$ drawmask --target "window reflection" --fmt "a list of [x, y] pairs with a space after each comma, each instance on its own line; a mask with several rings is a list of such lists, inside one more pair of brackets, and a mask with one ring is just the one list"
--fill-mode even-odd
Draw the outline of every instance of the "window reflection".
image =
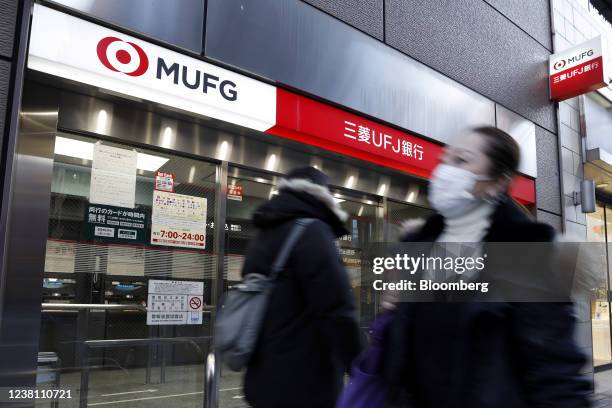
[[153, 0], [52, 0], [55, 2], [82, 12], [138, 32], [143, 33], [166, 42], [200, 53], [202, 48], [201, 42], [204, 20], [204, 0], [183, 0], [179, 1]]

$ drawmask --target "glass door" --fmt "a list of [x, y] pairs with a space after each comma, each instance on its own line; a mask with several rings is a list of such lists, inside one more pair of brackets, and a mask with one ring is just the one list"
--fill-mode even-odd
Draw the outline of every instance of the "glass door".
[[[225, 232], [224, 281], [224, 292], [241, 281], [241, 272], [248, 246], [251, 240], [256, 237], [257, 232], [251, 221], [253, 214], [257, 208], [276, 194], [277, 177], [268, 173], [235, 167], [230, 167], [228, 171], [228, 184], [226, 204], [226, 222], [224, 226]], [[219, 406], [223, 408], [239, 408], [248, 406], [244, 398], [242, 387], [243, 373], [238, 373], [228, 370], [222, 370], [219, 382]]]
[[167, 404], [171, 397], [173, 406], [201, 407], [203, 403], [204, 365], [211, 334], [211, 311], [215, 305], [214, 292], [217, 260], [213, 251], [217, 173], [215, 164], [169, 154], [72, 134], [59, 133], [56, 137], [48, 236], [44, 272], [38, 386], [42, 389], [60, 387], [73, 390], [73, 399], [60, 400], [60, 406], [108, 405], [123, 404], [132, 407], [149, 407], [153, 404]]
[[[331, 191], [341, 208], [350, 214], [345, 224], [348, 234], [338, 238], [336, 244], [350, 280], [359, 314], [360, 325], [365, 331], [369, 322], [377, 315], [379, 300], [371, 287], [361, 280], [362, 270], [369, 245], [383, 241], [385, 228], [392, 230], [394, 239], [397, 237], [400, 222], [406, 219], [427, 216], [431, 211], [420, 207], [404, 203], [388, 201], [388, 214], [386, 220], [383, 201], [380, 197], [369, 194], [347, 189], [332, 188]], [[230, 166], [228, 173], [227, 211], [225, 243], [226, 251], [224, 262], [224, 287], [226, 291], [241, 280], [241, 271], [249, 242], [256, 237], [257, 232], [251, 222], [253, 214], [257, 208], [276, 194], [279, 176], [264, 172]], [[224, 408], [246, 407], [242, 389], [242, 374], [223, 370], [219, 388], [220, 406]]]
[[[397, 201], [389, 200], [387, 207], [386, 223], [387, 231], [387, 241], [391, 242], [395, 242], [401, 239], [403, 233], [402, 228], [402, 222], [409, 220], [425, 219], [429, 216], [433, 214], [433, 210], [423, 207]], [[418, 198], [414, 197], [412, 198], [415, 200]]]
[[[251, 222], [254, 211], [262, 204], [277, 194], [278, 176], [263, 172], [234, 167], [230, 167], [228, 173], [227, 218], [225, 227], [226, 233], [226, 255], [224, 261], [224, 286], [226, 290], [240, 281], [242, 267], [249, 242], [256, 237], [257, 232]], [[332, 189], [332, 193], [339, 204], [350, 216], [345, 225], [349, 233], [339, 238], [336, 242], [340, 254], [349, 276], [359, 311], [360, 320], [364, 322], [371, 320], [375, 312], [375, 303], [372, 291], [361, 285], [361, 267], [364, 250], [369, 243], [382, 239], [382, 205], [376, 197], [345, 190]], [[219, 396], [220, 394], [220, 407], [242, 407], [247, 405], [243, 402], [242, 384], [242, 373], [234, 373], [226, 370], [222, 374]]]
[[[228, 181], [226, 236], [225, 276], [227, 289], [241, 280], [240, 274], [249, 242], [257, 233], [251, 222], [254, 211], [262, 204], [276, 194], [278, 177], [262, 172], [230, 167]], [[345, 224], [349, 233], [339, 238], [336, 243], [344, 264], [349, 275], [354, 292], [356, 301], [359, 306], [361, 320], [368, 321], [374, 317], [373, 294], [368, 289], [361, 286], [361, 267], [364, 250], [368, 244], [382, 240], [382, 206], [377, 197], [345, 190], [332, 188], [332, 193], [341, 208], [350, 215]]]
[[361, 328], [366, 330], [369, 322], [374, 318], [377, 311], [376, 297], [372, 288], [362, 280], [362, 268], [365, 264], [365, 257], [368, 251], [368, 246], [376, 242], [381, 242], [383, 236], [382, 231], [383, 227], [382, 222], [383, 209], [382, 204], [377, 197], [358, 194], [354, 192], [334, 190], [334, 195], [341, 208], [349, 214], [345, 226], [349, 233], [340, 237], [336, 242], [345, 267], [349, 275], [355, 298]]
[[[612, 363], [612, 348], [611, 337], [609, 292], [609, 283], [608, 279], [602, 279], [600, 286], [595, 292], [595, 296], [591, 301], [591, 317], [593, 345], [593, 362], [595, 366]], [[612, 232], [608, 232], [608, 224], [605, 219], [612, 215], [604, 205], [598, 204], [595, 212], [587, 214], [587, 234], [588, 242], [594, 242], [607, 243], [608, 234]], [[602, 252], [606, 248], [602, 246]], [[607, 276], [607, 270], [603, 273]]]

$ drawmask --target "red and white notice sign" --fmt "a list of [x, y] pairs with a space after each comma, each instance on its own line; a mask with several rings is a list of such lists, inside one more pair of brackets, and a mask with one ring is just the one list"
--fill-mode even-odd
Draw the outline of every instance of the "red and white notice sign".
[[207, 198], [192, 196], [154, 190], [153, 195], [151, 233], [151, 244], [178, 247], [201, 249], [205, 248], [207, 208]]
[[607, 86], [607, 80], [608, 80], [604, 66], [605, 59], [603, 49], [601, 35], [562, 52], [551, 55], [549, 61], [549, 79], [551, 100], [559, 101], [574, 97]]
[[174, 192], [174, 175], [170, 173], [163, 172], [157, 171], [155, 175], [155, 182], [154, 189], [158, 191]]
[[229, 184], [228, 187], [227, 197], [229, 200], [242, 201], [243, 194], [242, 193], [242, 185], [236, 184]]

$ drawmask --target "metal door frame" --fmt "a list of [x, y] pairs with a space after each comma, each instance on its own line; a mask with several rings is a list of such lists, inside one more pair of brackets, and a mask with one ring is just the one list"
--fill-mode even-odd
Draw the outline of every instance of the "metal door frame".
[[46, 88], [33, 84], [25, 84], [20, 113], [19, 132], [17, 136], [15, 162], [11, 176], [12, 191], [6, 223], [6, 254], [3, 273], [4, 279], [2, 336], [0, 340], [0, 359], [3, 363], [0, 369], [0, 384], [4, 386], [34, 387], [36, 383], [37, 356], [39, 349], [42, 285], [50, 204], [54, 149], [59, 107], [58, 92], [52, 88]]

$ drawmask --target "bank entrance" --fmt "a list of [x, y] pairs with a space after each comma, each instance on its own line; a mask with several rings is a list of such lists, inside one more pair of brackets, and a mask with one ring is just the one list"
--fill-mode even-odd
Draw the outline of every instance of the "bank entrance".
[[[258, 234], [250, 220], [255, 209], [278, 192], [277, 185], [282, 176], [296, 166], [315, 165], [331, 176], [333, 197], [350, 216], [345, 225], [350, 233], [338, 239], [337, 245], [352, 286], [363, 331], [377, 312], [379, 300], [371, 288], [361, 284], [364, 252], [371, 243], [397, 239], [400, 221], [430, 214], [425, 204], [425, 181], [319, 149], [218, 122], [200, 120], [163, 109], [66, 85], [51, 85], [47, 77], [33, 76], [26, 86], [21, 127], [23, 148], [34, 161], [25, 163], [24, 174], [37, 174], [38, 187], [20, 202], [31, 203], [31, 220], [46, 220], [39, 242], [33, 233], [22, 251], [38, 264], [24, 274], [38, 281], [40, 330], [37, 357], [37, 387], [41, 390], [59, 387], [72, 390], [72, 399], [60, 400], [58, 406], [165, 405], [171, 399], [173, 405], [200, 407], [206, 403], [206, 363], [214, 333], [212, 329], [217, 305], [225, 292], [240, 281], [240, 272], [248, 244]], [[223, 370], [214, 385], [221, 407], [243, 407], [242, 374]]]

